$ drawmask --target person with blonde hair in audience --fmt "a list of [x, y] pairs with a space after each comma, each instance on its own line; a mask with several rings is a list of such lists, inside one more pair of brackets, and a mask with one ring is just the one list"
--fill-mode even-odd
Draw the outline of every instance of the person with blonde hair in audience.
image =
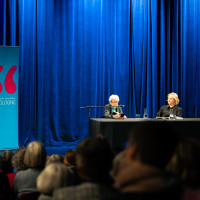
[[52, 163], [58, 162], [63, 163], [63, 156], [59, 154], [51, 154], [53, 155], [49, 156], [47, 161], [46, 162], [46, 166]]
[[180, 176], [183, 182], [184, 190], [183, 196], [183, 200], [189, 200], [191, 199], [195, 200], [200, 199], [200, 141], [196, 139], [192, 138], [185, 138], [187, 139], [182, 139], [179, 143], [170, 161], [167, 166], [167, 170], [174, 173], [179, 176]]
[[49, 200], [52, 198], [52, 194], [55, 189], [57, 189], [68, 186], [72, 185], [73, 181], [73, 173], [71, 169], [62, 163], [52, 163], [45, 167], [45, 168], [39, 176], [38, 175], [37, 182], [37, 187], [41, 194], [40, 195], [38, 199], [39, 200]]
[[46, 162], [46, 152], [43, 144], [38, 141], [33, 141], [27, 146], [26, 151], [24, 157], [24, 164], [29, 168], [25, 170], [18, 172], [15, 177], [13, 183], [13, 189], [16, 195], [19, 197], [24, 194], [31, 193], [31, 194], [35, 193], [39, 193], [37, 188], [36, 185], [36, 180], [38, 176], [41, 172], [45, 166]]

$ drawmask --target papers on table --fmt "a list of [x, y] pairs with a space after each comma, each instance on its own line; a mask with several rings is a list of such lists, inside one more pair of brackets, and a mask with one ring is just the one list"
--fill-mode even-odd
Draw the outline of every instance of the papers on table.
[[[167, 117], [156, 117], [156, 119], [171, 119], [173, 118]], [[180, 117], [177, 116], [173, 119], [178, 119], [179, 120], [184, 118]]]

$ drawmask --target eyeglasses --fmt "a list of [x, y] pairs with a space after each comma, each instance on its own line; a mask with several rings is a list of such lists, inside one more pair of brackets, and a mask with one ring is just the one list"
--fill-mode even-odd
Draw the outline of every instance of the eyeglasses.
[[118, 104], [118, 101], [111, 101], [111, 103], [116, 104]]

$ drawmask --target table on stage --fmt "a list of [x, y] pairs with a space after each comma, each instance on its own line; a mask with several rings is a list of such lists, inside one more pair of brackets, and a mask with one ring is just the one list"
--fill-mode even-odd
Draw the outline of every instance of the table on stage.
[[172, 120], [168, 119], [161, 119], [149, 118], [145, 119], [141, 118], [116, 119], [96, 118], [91, 118], [90, 120], [89, 135], [90, 137], [94, 137], [99, 134], [101, 134], [107, 138], [112, 148], [117, 149], [121, 149], [125, 147], [127, 140], [130, 126], [134, 126], [134, 124], [140, 123], [144, 123], [149, 121], [158, 122], [158, 123], [162, 121], [163, 122], [169, 124], [169, 125], [174, 131], [177, 135], [179, 139], [185, 138], [188, 137], [192, 137], [200, 140], [200, 118], [188, 118]]

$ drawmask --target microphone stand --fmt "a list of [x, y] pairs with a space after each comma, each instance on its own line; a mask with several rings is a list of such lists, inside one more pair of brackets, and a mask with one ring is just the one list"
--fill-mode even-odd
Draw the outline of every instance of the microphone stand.
[[90, 121], [90, 116], [91, 108], [101, 108], [106, 106], [86, 106], [84, 107], [79, 107], [82, 108], [87, 108], [89, 112], [89, 119]]
[[[89, 122], [90, 120], [90, 116], [91, 108], [104, 108], [106, 106], [84, 106], [79, 108], [87, 108], [89, 112]], [[123, 105], [118, 105], [118, 107], [126, 107]]]

